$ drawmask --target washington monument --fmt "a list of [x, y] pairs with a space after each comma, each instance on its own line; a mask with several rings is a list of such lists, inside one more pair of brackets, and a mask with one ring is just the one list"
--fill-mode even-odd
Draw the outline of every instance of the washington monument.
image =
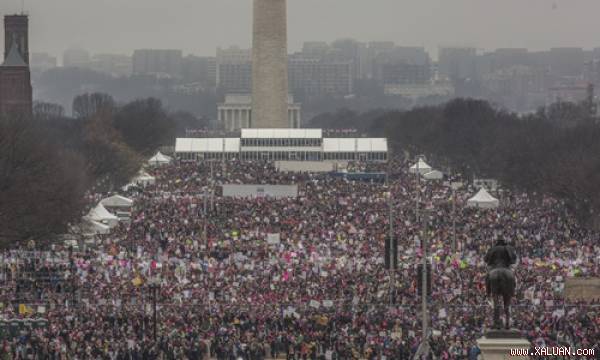
[[289, 128], [288, 117], [288, 90], [287, 27], [287, 0], [254, 0], [253, 15], [252, 85], [252, 128]]

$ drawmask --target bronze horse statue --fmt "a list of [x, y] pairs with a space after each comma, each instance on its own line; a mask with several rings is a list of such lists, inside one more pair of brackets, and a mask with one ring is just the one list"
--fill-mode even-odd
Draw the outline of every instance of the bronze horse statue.
[[496, 329], [502, 329], [502, 324], [500, 318], [500, 305], [499, 298], [502, 297], [503, 301], [505, 319], [504, 324], [505, 329], [510, 329], [510, 303], [515, 294], [516, 280], [510, 266], [516, 263], [516, 252], [514, 248], [506, 243], [501, 237], [493, 247], [489, 249], [484, 259], [489, 268], [486, 280], [486, 288], [487, 296], [493, 298], [494, 313], [493, 326]]

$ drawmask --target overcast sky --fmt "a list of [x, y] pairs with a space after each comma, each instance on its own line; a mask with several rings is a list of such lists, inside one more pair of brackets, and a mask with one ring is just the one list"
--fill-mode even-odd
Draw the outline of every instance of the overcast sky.
[[[350, 37], [363, 41], [378, 40], [394, 40], [398, 45], [425, 46], [435, 56], [438, 46], [466, 45], [486, 49], [502, 47], [524, 47], [539, 49], [561, 46], [576, 46], [590, 48], [600, 46], [600, 0], [288, 0], [289, 40], [291, 51], [300, 49], [303, 41], [320, 40], [330, 41], [337, 38]], [[216, 46], [238, 45], [249, 48], [251, 41], [251, 16], [252, 0], [25, 0], [25, 9], [30, 15], [30, 52], [49, 52], [60, 57], [64, 49], [76, 46], [85, 48], [94, 53], [106, 52], [131, 54], [135, 48], [174, 48], [201, 55], [214, 55]], [[21, 12], [21, 0], [0, 0], [0, 14]]]

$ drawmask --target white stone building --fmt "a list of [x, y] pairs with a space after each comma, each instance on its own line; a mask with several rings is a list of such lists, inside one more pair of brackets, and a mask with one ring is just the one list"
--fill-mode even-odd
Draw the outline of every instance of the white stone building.
[[[252, 99], [250, 95], [244, 94], [231, 94], [226, 96], [225, 102], [219, 103], [217, 107], [218, 113], [218, 123], [222, 125], [225, 130], [230, 131], [236, 131], [245, 128], [251, 128], [255, 127], [252, 118]], [[288, 122], [290, 128], [301, 128], [301, 104], [295, 103], [292, 95], [288, 95]]]

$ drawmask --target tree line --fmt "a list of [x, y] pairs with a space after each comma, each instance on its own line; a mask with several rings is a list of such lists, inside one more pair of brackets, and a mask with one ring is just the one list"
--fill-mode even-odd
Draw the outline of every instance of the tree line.
[[600, 123], [588, 102], [576, 103], [558, 102], [543, 108], [532, 114], [520, 115], [498, 108], [486, 101], [470, 99], [456, 99], [443, 105], [419, 107], [408, 111], [371, 112], [358, 114], [342, 110], [332, 114], [324, 114], [313, 119], [311, 126], [356, 128], [361, 129], [373, 136], [387, 136], [393, 151], [427, 155], [439, 169], [457, 171], [470, 178], [494, 178], [500, 181], [505, 187], [522, 190], [534, 195], [548, 194], [563, 200], [566, 207], [575, 212], [581, 221], [596, 227], [600, 225], [600, 134]]
[[125, 184], [139, 171], [144, 159], [150, 156], [161, 146], [172, 145], [174, 136], [185, 134], [185, 129], [206, 126], [202, 121], [187, 113], [169, 112], [160, 101], [153, 98], [141, 99], [123, 104], [117, 103], [107, 94], [96, 93], [77, 96], [73, 102], [73, 116], [66, 116], [63, 108], [59, 105], [48, 103], [36, 103], [33, 108], [33, 117], [17, 114], [5, 114], [0, 117], [0, 247], [31, 239], [39, 241], [48, 240], [54, 235], [64, 233], [69, 223], [76, 223], [87, 210], [86, 196], [90, 191], [109, 192]]

